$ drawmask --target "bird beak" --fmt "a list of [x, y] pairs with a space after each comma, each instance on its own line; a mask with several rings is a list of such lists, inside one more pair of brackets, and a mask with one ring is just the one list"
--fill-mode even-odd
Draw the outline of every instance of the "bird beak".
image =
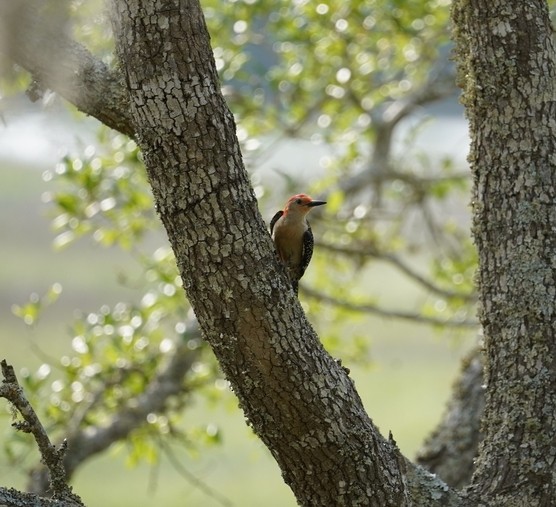
[[310, 202], [305, 206], [312, 207], [318, 206], [326, 204], [326, 201], [322, 201], [314, 200]]

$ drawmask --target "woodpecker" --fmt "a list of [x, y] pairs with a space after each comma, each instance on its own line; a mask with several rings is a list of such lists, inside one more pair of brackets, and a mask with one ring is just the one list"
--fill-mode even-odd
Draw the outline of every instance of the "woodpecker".
[[304, 194], [298, 194], [289, 198], [284, 209], [277, 212], [270, 222], [270, 232], [280, 259], [285, 265], [295, 293], [298, 294], [298, 282], [303, 275], [312, 257], [314, 241], [312, 231], [306, 217], [313, 207], [326, 204], [326, 202], [315, 200]]

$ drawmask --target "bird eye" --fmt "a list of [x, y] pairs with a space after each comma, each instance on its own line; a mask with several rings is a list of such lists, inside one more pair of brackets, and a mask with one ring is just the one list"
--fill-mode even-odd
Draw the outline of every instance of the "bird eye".
[[299, 205], [303, 204], [302, 203], [302, 202], [301, 198], [297, 198], [299, 199], [296, 199], [296, 203]]

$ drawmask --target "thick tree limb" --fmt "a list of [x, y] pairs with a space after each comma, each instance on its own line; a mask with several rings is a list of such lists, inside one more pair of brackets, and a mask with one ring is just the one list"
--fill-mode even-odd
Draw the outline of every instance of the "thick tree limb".
[[0, 0], [0, 52], [29, 72], [38, 83], [38, 87], [51, 89], [74, 105], [81, 111], [96, 118], [104, 124], [129, 136], [134, 137], [134, 130], [132, 125], [127, 94], [120, 73], [110, 69], [103, 62], [96, 58], [83, 46], [79, 44], [66, 34], [67, 28], [62, 16], [57, 16], [53, 2], [39, 2], [32, 0]]
[[6, 488], [0, 487], [0, 505], [7, 507], [79, 507], [83, 505], [79, 504], [67, 499], [58, 499], [38, 497], [36, 494], [21, 492], [11, 488]]
[[556, 249], [556, 161], [554, 155], [556, 151], [556, 51], [553, 26], [547, 2], [543, 0], [455, 0], [452, 12], [459, 76], [464, 89], [463, 98], [470, 125], [471, 142], [469, 160], [473, 177], [473, 234], [478, 253], [479, 267], [476, 277], [481, 305], [479, 315], [484, 332], [485, 368], [485, 408], [482, 426], [484, 435], [472, 480], [469, 498], [472, 505], [545, 507], [556, 505], [556, 323], [555, 253]]

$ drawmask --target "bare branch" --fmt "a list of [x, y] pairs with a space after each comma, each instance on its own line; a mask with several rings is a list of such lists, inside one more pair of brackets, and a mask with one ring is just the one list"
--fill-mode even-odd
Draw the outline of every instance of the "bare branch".
[[381, 183], [394, 179], [400, 179], [400, 174], [395, 172], [394, 168], [390, 162], [391, 157], [393, 132], [398, 123], [419, 108], [450, 96], [456, 92], [455, 77], [455, 67], [449, 58], [451, 48], [447, 46], [441, 49], [439, 58], [433, 69], [429, 72], [427, 81], [419, 88], [397, 100], [387, 100], [378, 106], [370, 110], [362, 106], [362, 99], [353, 90], [349, 90], [349, 97], [353, 103], [372, 118], [372, 124], [376, 134], [372, 147], [372, 154], [368, 163], [363, 169], [352, 176], [344, 179], [340, 185], [340, 189], [347, 194], [359, 193], [363, 189], [368, 189], [370, 183], [375, 185], [375, 199], [380, 203]]
[[440, 287], [422, 275], [417, 272], [400, 258], [392, 254], [381, 252], [374, 248], [368, 246], [359, 248], [339, 246], [329, 243], [317, 242], [317, 246], [334, 252], [344, 254], [350, 256], [369, 257], [390, 263], [410, 278], [428, 290], [436, 294], [449, 299], [459, 299], [469, 302], [475, 302], [477, 297], [475, 293], [457, 292]]
[[382, 114], [382, 120], [386, 123], [394, 125], [411, 114], [416, 109], [445, 98], [456, 93], [455, 72], [455, 66], [450, 60], [450, 47], [446, 46], [439, 51], [441, 53], [433, 69], [429, 72], [427, 81], [413, 92], [406, 95], [401, 99], [394, 101], [384, 108]]
[[303, 293], [307, 296], [318, 300], [322, 302], [357, 312], [373, 314], [384, 317], [401, 319], [423, 324], [459, 328], [469, 328], [478, 327], [478, 322], [474, 320], [445, 320], [438, 318], [425, 316], [417, 313], [398, 310], [389, 310], [382, 308], [377, 305], [369, 303], [364, 304], [354, 303], [328, 295], [304, 285], [301, 288]]
[[0, 387], [0, 396], [10, 401], [23, 417], [23, 421], [13, 423], [14, 428], [33, 435], [38, 446], [41, 456], [41, 461], [47, 466], [50, 476], [50, 485], [55, 499], [64, 499], [76, 505], [83, 505], [80, 498], [72, 492], [72, 488], [67, 484], [63, 461], [66, 450], [65, 440], [58, 449], [52, 444], [44, 428], [32, 406], [26, 398], [19, 384], [12, 366], [7, 364], [6, 360], [1, 360], [2, 374], [4, 378]]
[[232, 507], [233, 503], [227, 498], [210, 487], [202, 480], [184, 467], [184, 466], [180, 460], [175, 454], [172, 448], [166, 442], [159, 442], [166, 456], [175, 470], [191, 484], [216, 502], [224, 507]]

